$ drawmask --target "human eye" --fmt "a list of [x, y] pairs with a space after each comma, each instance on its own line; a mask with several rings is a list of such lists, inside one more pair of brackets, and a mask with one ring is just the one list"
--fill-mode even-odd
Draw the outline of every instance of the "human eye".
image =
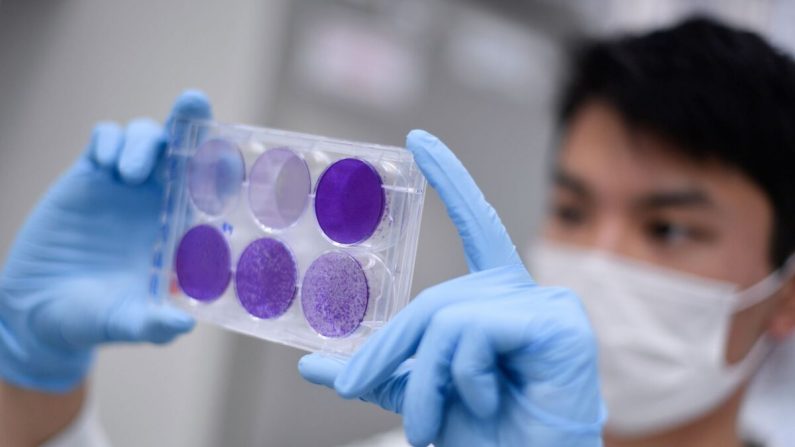
[[647, 235], [655, 244], [667, 246], [674, 246], [692, 242], [706, 241], [711, 239], [711, 232], [703, 228], [697, 226], [675, 221], [674, 219], [657, 218], [649, 221], [646, 226], [645, 230]]
[[553, 204], [551, 212], [555, 220], [559, 223], [565, 226], [570, 227], [581, 225], [587, 220], [587, 211], [584, 206], [578, 204], [562, 202]]

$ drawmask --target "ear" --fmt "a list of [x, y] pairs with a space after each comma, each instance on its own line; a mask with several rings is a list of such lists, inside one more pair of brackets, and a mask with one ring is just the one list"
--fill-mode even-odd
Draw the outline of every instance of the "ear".
[[774, 340], [780, 341], [785, 339], [792, 335], [795, 330], [795, 279], [791, 279], [780, 291], [779, 303], [775, 307], [769, 324], [768, 331]]

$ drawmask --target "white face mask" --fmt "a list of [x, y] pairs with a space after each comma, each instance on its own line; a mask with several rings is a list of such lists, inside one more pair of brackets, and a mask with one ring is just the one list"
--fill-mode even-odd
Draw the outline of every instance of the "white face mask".
[[763, 337], [741, 362], [730, 366], [725, 364], [725, 350], [732, 314], [767, 299], [781, 287], [786, 275], [776, 273], [742, 292], [733, 284], [705, 278], [634, 261], [604, 252], [566, 247], [543, 242], [534, 247], [529, 258], [530, 271], [540, 285], [569, 287], [580, 296], [598, 339], [602, 390], [609, 412], [607, 427], [613, 433], [628, 436], [653, 433], [689, 422], [713, 409], [731, 395], [756, 369], [769, 351], [770, 343]]

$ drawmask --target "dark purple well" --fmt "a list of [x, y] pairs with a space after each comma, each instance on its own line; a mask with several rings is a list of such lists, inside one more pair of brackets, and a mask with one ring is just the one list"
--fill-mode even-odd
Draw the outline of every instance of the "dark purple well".
[[235, 279], [237, 296], [243, 306], [250, 314], [259, 318], [275, 318], [287, 311], [295, 295], [297, 279], [297, 269], [293, 256], [287, 247], [278, 240], [270, 238], [261, 238], [248, 245], [238, 261]]
[[357, 329], [364, 317], [368, 306], [369, 291], [366, 277], [359, 263], [351, 256], [342, 252], [329, 252], [317, 258], [306, 271], [302, 284], [301, 303], [306, 320], [315, 331], [322, 335], [330, 337], [340, 337], [348, 335]]
[[327, 168], [318, 181], [315, 199], [315, 211], [319, 225], [324, 233], [333, 241], [344, 244], [352, 244], [364, 241], [374, 233], [381, 221], [385, 206], [385, 198], [380, 175], [369, 163], [353, 158], [348, 158], [337, 161]]
[[181, 289], [189, 296], [200, 301], [211, 301], [222, 295], [226, 289], [231, 278], [230, 263], [230, 252], [229, 247], [221, 232], [212, 226], [206, 225], [199, 225], [189, 230], [182, 238], [176, 251], [175, 268], [178, 282]]

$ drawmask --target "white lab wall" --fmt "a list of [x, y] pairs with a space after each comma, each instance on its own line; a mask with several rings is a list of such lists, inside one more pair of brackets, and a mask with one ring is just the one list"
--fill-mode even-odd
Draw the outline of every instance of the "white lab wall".
[[[28, 211], [48, 185], [83, 149], [94, 122], [101, 119], [127, 120], [142, 115], [164, 119], [175, 96], [185, 87], [201, 88], [211, 96], [215, 111], [227, 120], [251, 122], [266, 114], [280, 48], [281, 22], [286, 2], [282, 0], [244, 0], [229, 2], [161, 1], [110, 2], [98, 0], [77, 0], [50, 2], [11, 1], [0, 4], [0, 214], [0, 252], [3, 258]], [[236, 337], [214, 328], [201, 326], [192, 334], [167, 347], [116, 346], [103, 349], [93, 378], [93, 389], [103, 422], [115, 446], [165, 445], [198, 447], [219, 445], [227, 354]]]

